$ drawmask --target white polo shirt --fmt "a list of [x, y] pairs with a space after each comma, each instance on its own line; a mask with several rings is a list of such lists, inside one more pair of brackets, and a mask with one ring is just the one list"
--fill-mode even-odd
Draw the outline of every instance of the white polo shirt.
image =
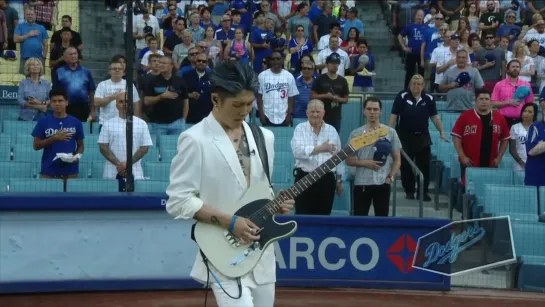
[[[440, 67], [448, 63], [451, 59], [456, 58], [456, 52], [452, 53], [450, 50], [450, 47], [445, 46], [441, 46], [434, 49], [431, 55], [430, 64], [436, 64], [436, 68]], [[435, 84], [441, 84], [443, 77], [444, 73], [437, 73], [436, 69], [435, 80]], [[463, 49], [463, 46], [459, 45], [457, 50]], [[468, 65], [472, 64], [468, 55]], [[457, 65], [453, 63], [447, 70]]]
[[[119, 82], [114, 82], [110, 79], [108, 79], [99, 83], [95, 92], [94, 98], [104, 98], [113, 95], [114, 93], [126, 91], [126, 81], [127, 80], [123, 79]], [[116, 107], [115, 100], [111, 100], [105, 107], [100, 107], [99, 118], [99, 124], [102, 125], [108, 120], [118, 116], [119, 113]], [[140, 99], [136, 88], [133, 84], [133, 104], [138, 103]]]
[[258, 77], [259, 83], [259, 92], [262, 96], [264, 113], [271, 123], [276, 124], [280, 124], [285, 120], [288, 107], [288, 99], [299, 94], [294, 77], [291, 73], [284, 69], [280, 73], [276, 74], [269, 69], [260, 73]]
[[[126, 161], [127, 152], [126, 149], [126, 121], [118, 116], [117, 116], [105, 122], [102, 128], [98, 140], [98, 144], [108, 144], [108, 147], [117, 158], [120, 161]], [[133, 155], [140, 147], [147, 146], [153, 146], [147, 123], [138, 117], [133, 117]], [[105, 179], [116, 179], [117, 173], [117, 169], [115, 165], [106, 160], [104, 168], [103, 177]], [[135, 180], [140, 180], [144, 179], [143, 170], [141, 164], [141, 160], [140, 160], [133, 164], [133, 175]]]

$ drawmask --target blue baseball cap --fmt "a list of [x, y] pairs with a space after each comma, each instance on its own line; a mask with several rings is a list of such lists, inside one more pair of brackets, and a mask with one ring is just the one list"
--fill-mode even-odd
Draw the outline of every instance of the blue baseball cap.
[[458, 87], [462, 87], [470, 83], [471, 79], [471, 78], [468, 72], [464, 71], [465, 72], [461, 72], [457, 77], [455, 81], [458, 85]]
[[494, 53], [487, 53], [485, 56], [486, 61], [491, 62], [496, 60], [496, 55], [495, 57]]
[[513, 95], [513, 100], [522, 101], [524, 101], [532, 92], [530, 88], [526, 86], [521, 86], [516, 89], [514, 94]]
[[386, 162], [388, 157], [392, 152], [392, 146], [391, 142], [387, 139], [386, 138], [382, 138], [376, 142], [374, 147], [375, 151], [373, 155], [373, 160], [379, 162], [380, 162], [381, 166], [383, 166]]
[[460, 39], [459, 35], [455, 33], [456, 34], [452, 34], [450, 37], [451, 41], [453, 39], [455, 39], [459, 40]]

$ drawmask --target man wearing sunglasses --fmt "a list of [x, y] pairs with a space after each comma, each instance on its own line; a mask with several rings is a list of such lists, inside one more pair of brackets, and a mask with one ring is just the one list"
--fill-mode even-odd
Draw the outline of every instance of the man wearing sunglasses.
[[194, 68], [184, 74], [182, 78], [185, 82], [188, 93], [189, 101], [189, 112], [187, 118], [187, 123], [194, 124], [198, 123], [204, 118], [209, 115], [212, 110], [213, 106], [211, 99], [211, 94], [209, 78], [211, 70], [208, 66], [208, 60], [205, 53], [200, 53], [195, 56]]
[[432, 27], [430, 26], [424, 33], [424, 42], [422, 43], [420, 52], [421, 62], [419, 63], [424, 63], [425, 73], [426, 88], [430, 91], [430, 83], [433, 84], [435, 78], [430, 65], [431, 55], [434, 49], [438, 47], [438, 43], [443, 43], [440, 39], [448, 30], [448, 25], [444, 23], [444, 16], [440, 13], [436, 13], [434, 21], [434, 26]]

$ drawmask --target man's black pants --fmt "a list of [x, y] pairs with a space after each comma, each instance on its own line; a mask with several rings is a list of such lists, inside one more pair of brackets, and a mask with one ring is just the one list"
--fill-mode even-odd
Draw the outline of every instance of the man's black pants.
[[373, 205], [375, 216], [383, 216], [385, 217], [389, 215], [389, 210], [391, 186], [390, 184], [384, 184], [380, 185], [369, 185], [365, 186], [359, 185], [355, 186], [353, 190], [354, 212], [354, 216], [368, 216], [371, 205]]
[[420, 53], [407, 53], [406, 56], [405, 68], [406, 72], [404, 85], [406, 90], [408, 88], [409, 82], [412, 77], [415, 73], [417, 70], [420, 75], [424, 76], [425, 71], [423, 67], [421, 66], [421, 62]]
[[[431, 147], [429, 146], [421, 149], [417, 152], [406, 152], [409, 158], [414, 161], [419, 170], [423, 173], [424, 181], [424, 194], [428, 193], [430, 165], [431, 157]], [[415, 184], [416, 178], [411, 166], [402, 154], [401, 169], [400, 167], [402, 184], [406, 194], [415, 194]], [[417, 192], [421, 191], [418, 188]]]
[[[336, 178], [333, 172], [329, 172], [307, 189], [295, 199], [295, 210], [296, 214], [307, 215], [330, 215], [332, 210], [336, 186]], [[309, 173], [296, 169], [295, 182], [300, 180]]]

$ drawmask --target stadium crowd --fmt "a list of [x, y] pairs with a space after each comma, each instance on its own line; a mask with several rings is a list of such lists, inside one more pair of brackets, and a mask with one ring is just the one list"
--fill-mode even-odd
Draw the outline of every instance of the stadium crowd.
[[[132, 33], [135, 62], [133, 149], [133, 176], [137, 180], [146, 178], [140, 162], [153, 144], [154, 136], [178, 135], [190, 125], [199, 123], [215, 107], [211, 98], [210, 70], [223, 61], [234, 60], [252, 66], [259, 80], [253, 112], [246, 119], [268, 127], [295, 127], [291, 143], [296, 181], [340, 151], [343, 144], [350, 141], [340, 139], [342, 105], [347, 103], [350, 94], [374, 92], [375, 59], [365, 38], [364, 26], [352, 1], [251, 1], [235, 0], [134, 2]], [[370, 150], [359, 151], [346, 163], [356, 168], [353, 199], [365, 204], [357, 214], [366, 215], [372, 202], [377, 215], [388, 215], [390, 185], [400, 168], [407, 199], [414, 199], [417, 190], [412, 168], [399, 152], [402, 147], [424, 173], [424, 200], [431, 201], [428, 191], [432, 141], [427, 124], [431, 118], [443, 141], [449, 141], [437, 110], [435, 97], [446, 97], [448, 111], [462, 114], [452, 133], [456, 150], [464, 167], [497, 167], [507, 149], [507, 139], [512, 139], [510, 152], [520, 168], [531, 169], [528, 184], [544, 185], [542, 173], [545, 168], [542, 151], [545, 138], [543, 123], [537, 121], [538, 108], [534, 106], [534, 93], [540, 93], [541, 111], [545, 100], [545, 23], [542, 16], [545, 6], [541, 1], [466, 1], [387, 0], [394, 12], [392, 20], [393, 50], [399, 50], [405, 64], [405, 88], [394, 99], [388, 134]], [[61, 17], [61, 28], [50, 37], [47, 32], [55, 26], [55, 1], [24, 1], [24, 22], [18, 22], [17, 11], [1, 0], [6, 38], [4, 57], [12, 57], [11, 49], [20, 48], [20, 70], [26, 77], [19, 85], [20, 121], [38, 121], [33, 132], [35, 150], [44, 149], [40, 176], [46, 178], [70, 178], [78, 176], [78, 161], [84, 153], [82, 123], [96, 121], [99, 125], [99, 149], [105, 160], [103, 178], [124, 180], [126, 173], [125, 110], [127, 106], [126, 61], [122, 54], [111, 57], [108, 80], [96, 80], [85, 65], [85, 38], [71, 28], [72, 18], [67, 15]], [[340, 166], [323, 179], [327, 196], [321, 197], [325, 207], [314, 214], [330, 214], [334, 193], [342, 194], [344, 167]], [[368, 125], [354, 130], [350, 138], [363, 134], [366, 129], [380, 126], [381, 100], [372, 97], [365, 100], [363, 110]], [[110, 0], [105, 3], [107, 10], [114, 10], [122, 19], [126, 30], [126, 5]], [[45, 61], [49, 61], [51, 82], [43, 78]], [[481, 121], [466, 120], [472, 113]], [[534, 145], [538, 149], [527, 155]], [[309, 212], [301, 206], [300, 213]]]

